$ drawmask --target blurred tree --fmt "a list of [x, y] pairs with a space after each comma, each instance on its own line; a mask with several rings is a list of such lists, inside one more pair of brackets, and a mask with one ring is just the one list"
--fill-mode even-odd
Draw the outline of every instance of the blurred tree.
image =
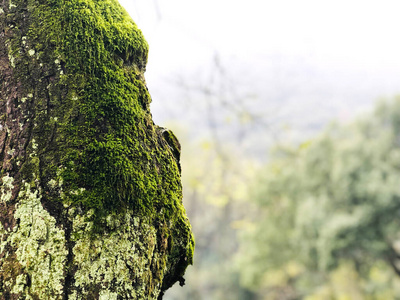
[[[238, 77], [238, 73], [249, 71], [240, 69], [240, 64], [236, 65], [231, 60], [223, 58], [216, 51], [210, 64], [191, 76], [184, 74], [175, 76], [172, 82], [180, 92], [176, 99], [181, 102], [177, 106], [174, 102], [174, 107], [179, 106], [191, 123], [196, 120], [198, 125], [194, 131], [196, 136], [205, 135], [210, 139], [221, 157], [225, 156], [222, 146], [228, 143], [233, 147], [246, 151], [246, 155], [255, 158], [264, 158], [266, 150], [270, 144], [271, 140], [275, 141], [278, 129], [272, 127], [276, 125], [270, 112], [265, 106], [265, 101], [261, 100], [258, 93], [254, 91], [251, 83], [245, 81], [242, 77]], [[267, 129], [269, 138], [261, 141], [255, 137], [261, 132], [265, 132]], [[179, 113], [179, 108], [175, 108], [175, 113]]]
[[373, 113], [347, 126], [332, 125], [320, 136], [310, 141], [305, 142], [295, 149], [291, 147], [279, 147], [254, 188], [253, 197], [260, 209], [254, 221], [254, 228], [244, 231], [239, 265], [242, 269], [242, 280], [244, 285], [256, 289], [268, 299], [299, 299], [308, 295], [310, 299], [367, 299], [394, 299], [400, 297], [399, 278], [393, 278], [393, 272], [400, 274], [400, 226], [400, 97], [393, 101], [380, 103]]

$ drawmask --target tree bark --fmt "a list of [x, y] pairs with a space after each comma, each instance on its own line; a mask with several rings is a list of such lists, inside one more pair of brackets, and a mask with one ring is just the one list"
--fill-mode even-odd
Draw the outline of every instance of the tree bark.
[[179, 158], [180, 146], [175, 137], [169, 145], [169, 137], [153, 123], [149, 107], [151, 100], [143, 76], [147, 60], [148, 46], [141, 33], [125, 11], [115, 0], [0, 0], [0, 263], [0, 299], [161, 299], [164, 292], [177, 281], [183, 284], [183, 276], [187, 266], [192, 263], [194, 244], [191, 228], [182, 203]]

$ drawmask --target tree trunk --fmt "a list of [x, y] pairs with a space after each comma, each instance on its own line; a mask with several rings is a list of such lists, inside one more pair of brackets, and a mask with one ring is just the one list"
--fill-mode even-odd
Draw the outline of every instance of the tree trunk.
[[178, 280], [182, 285], [185, 269], [192, 261], [194, 243], [189, 222], [182, 204], [179, 158], [179, 142], [165, 138], [172, 136], [154, 125], [149, 108], [150, 99], [143, 76], [147, 59], [148, 46], [141, 33], [121, 6], [114, 0], [0, 0], [0, 255], [0, 299], [161, 299], [164, 292]]

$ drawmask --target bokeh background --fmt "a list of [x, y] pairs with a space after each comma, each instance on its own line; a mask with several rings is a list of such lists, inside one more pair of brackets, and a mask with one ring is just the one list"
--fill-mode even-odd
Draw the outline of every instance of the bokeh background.
[[173, 130], [182, 144], [182, 178], [184, 190], [184, 203], [195, 233], [196, 243], [194, 266], [188, 268], [185, 287], [175, 286], [164, 295], [166, 300], [195, 299], [400, 299], [400, 98], [396, 96], [400, 91], [400, 2], [384, 0], [374, 1], [266, 0], [119, 0], [142, 30], [150, 46], [146, 80], [153, 100], [151, 108], [155, 123]]

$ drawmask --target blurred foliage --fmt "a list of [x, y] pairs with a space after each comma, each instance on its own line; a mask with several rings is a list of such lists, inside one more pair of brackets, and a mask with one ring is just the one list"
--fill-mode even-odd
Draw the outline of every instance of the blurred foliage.
[[251, 198], [258, 207], [256, 213], [246, 216], [254, 224], [242, 230], [241, 248], [237, 256], [238, 265], [241, 271], [241, 284], [258, 294], [257, 299], [400, 299], [400, 281], [396, 273], [400, 274], [400, 105], [400, 97], [390, 101], [382, 101], [373, 112], [349, 125], [331, 125], [319, 136], [296, 147], [277, 147], [264, 171], [260, 173], [252, 186]]

